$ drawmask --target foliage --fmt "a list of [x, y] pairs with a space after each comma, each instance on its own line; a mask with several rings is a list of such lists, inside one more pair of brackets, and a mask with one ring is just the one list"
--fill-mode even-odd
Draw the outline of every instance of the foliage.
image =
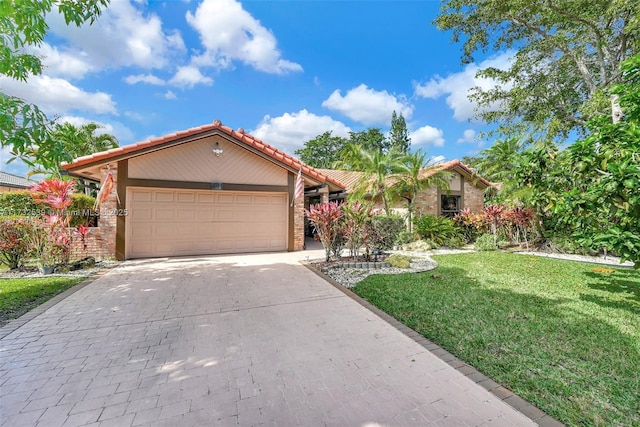
[[492, 251], [498, 249], [494, 234], [483, 234], [477, 238], [474, 245], [474, 249], [478, 251]]
[[388, 262], [392, 267], [401, 268], [410, 268], [411, 264], [412, 258], [408, 256], [399, 254], [392, 254], [386, 258], [386, 262]]
[[336, 243], [337, 239], [341, 238], [341, 231], [343, 214], [341, 206], [336, 201], [311, 205], [308, 210], [305, 208], [305, 213], [313, 226], [325, 250], [325, 260], [329, 261], [332, 249]]
[[[55, 10], [62, 15], [67, 25], [72, 24], [79, 26], [87, 22], [91, 25], [100, 14], [102, 9], [107, 6], [109, 0], [88, 0], [84, 1], [66, 0], [10, 0], [0, 2], [0, 74], [26, 82], [30, 75], [38, 75], [42, 73], [42, 62], [38, 55], [31, 52], [30, 47], [42, 45], [48, 29], [46, 16]], [[0, 144], [4, 147], [10, 147], [13, 155], [22, 158], [30, 165], [36, 163], [48, 169], [56, 168], [60, 144], [51, 138], [49, 132], [50, 123], [45, 114], [35, 105], [30, 104], [19, 98], [0, 92]]]
[[518, 207], [504, 211], [502, 215], [502, 220], [505, 225], [515, 228], [515, 233], [511, 232], [509, 234], [510, 240], [511, 240], [519, 244], [521, 236], [524, 239], [527, 249], [529, 248], [527, 236], [532, 227], [535, 216], [532, 209], [520, 207]]
[[496, 140], [491, 147], [482, 150], [475, 156], [466, 159], [466, 164], [471, 167], [477, 170], [478, 174], [493, 182], [504, 185], [514, 181], [513, 172], [516, 166], [517, 155], [523, 150], [524, 145], [518, 138], [508, 138], [501, 140]]
[[460, 231], [454, 223], [452, 219], [445, 217], [440, 217], [432, 215], [424, 215], [414, 220], [415, 228], [416, 232], [423, 238], [428, 239], [434, 242], [439, 246], [442, 246], [446, 242], [452, 238], [459, 236]]
[[349, 132], [349, 145], [356, 145], [367, 151], [375, 151], [385, 153], [389, 151], [391, 147], [389, 142], [379, 128], [370, 128], [366, 130], [358, 132]]
[[494, 244], [498, 243], [497, 242], [497, 232], [501, 221], [504, 208], [503, 206], [494, 204], [494, 205], [485, 206], [483, 212], [485, 219], [489, 226], [494, 238]]
[[479, 234], [485, 233], [488, 230], [486, 222], [483, 214], [471, 212], [470, 208], [465, 208], [453, 217], [453, 221], [461, 228], [463, 238], [466, 243], [471, 243], [475, 241]]
[[402, 153], [408, 154], [410, 149], [411, 141], [408, 132], [405, 119], [401, 113], [398, 115], [394, 109], [392, 114], [390, 134], [389, 137], [389, 149]]
[[303, 162], [310, 166], [317, 168], [331, 168], [334, 163], [340, 160], [340, 154], [342, 150], [348, 143], [348, 139], [337, 136], [332, 136], [332, 131], [328, 131], [310, 140], [305, 142], [303, 148], [296, 150], [295, 153]]
[[396, 244], [399, 235], [405, 228], [404, 219], [397, 216], [385, 216], [380, 215], [372, 217], [371, 222], [374, 239], [374, 246], [379, 249], [386, 250], [394, 249], [392, 247]]
[[640, 287], [640, 274], [630, 269], [601, 268], [589, 264], [498, 252], [481, 252], [434, 256], [439, 265], [435, 271], [442, 279], [433, 279], [432, 272], [420, 274], [374, 275], [360, 282], [353, 290], [370, 302], [541, 409], [567, 426], [608, 425], [640, 425], [638, 374], [640, 362], [640, 299], [637, 291]]
[[370, 224], [372, 215], [371, 210], [371, 205], [357, 201], [352, 203], [347, 203], [342, 205], [342, 210], [344, 217], [342, 224], [342, 233], [346, 241], [346, 245], [349, 249], [350, 254], [355, 260], [359, 255], [359, 251], [362, 246], [369, 246], [372, 235], [372, 231]]
[[69, 226], [76, 227], [80, 225], [97, 226], [96, 219], [97, 221], [97, 213], [94, 209], [96, 199], [93, 197], [78, 193], [71, 194], [72, 201], [67, 210], [68, 211], [67, 215], [70, 216], [69, 221]]
[[471, 97], [479, 104], [477, 115], [486, 121], [499, 124], [499, 133], [509, 135], [522, 131], [541, 132], [551, 139], [557, 136], [566, 138], [572, 130], [584, 131], [587, 121], [601, 114], [612, 113], [615, 121], [619, 113], [616, 96], [610, 96], [606, 90], [621, 79], [620, 65], [629, 55], [639, 52], [640, 4], [635, 0], [569, 0], [559, 3], [551, 1], [491, 0], [480, 2], [469, 0], [447, 0], [441, 4], [441, 11], [435, 22], [441, 30], [452, 31], [453, 42], [464, 41], [462, 61], [471, 64], [475, 52], [502, 51], [516, 49], [513, 59], [504, 66], [489, 67], [477, 73], [477, 77], [495, 79], [499, 85], [486, 90], [476, 86]]
[[23, 267], [25, 259], [28, 257], [30, 250], [29, 240], [34, 231], [34, 227], [33, 223], [30, 219], [22, 218], [8, 218], [4, 219], [0, 219], [0, 262], [6, 265], [11, 269], [17, 269]]
[[17, 318], [67, 289], [83, 281], [86, 277], [49, 277], [47, 278], [38, 278], [0, 279], [0, 327], [9, 321]]
[[29, 190], [10, 192], [0, 194], [0, 215], [23, 217], [33, 216], [39, 214], [43, 208], [34, 201]]
[[416, 233], [408, 231], [403, 231], [398, 234], [398, 236], [396, 240], [396, 244], [400, 245], [404, 245], [413, 242], [418, 239], [418, 237]]
[[79, 225], [75, 228], [74, 232], [80, 236], [82, 244], [83, 251], [87, 252], [86, 251], [88, 246], [87, 245], [87, 239], [89, 232], [90, 234], [90, 228], [87, 226], [83, 225]]

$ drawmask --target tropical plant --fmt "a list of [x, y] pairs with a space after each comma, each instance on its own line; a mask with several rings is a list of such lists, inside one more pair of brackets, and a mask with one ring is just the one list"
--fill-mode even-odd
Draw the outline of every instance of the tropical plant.
[[27, 258], [31, 249], [30, 244], [30, 240], [34, 230], [34, 225], [32, 220], [27, 218], [4, 218], [0, 220], [0, 262], [6, 265], [11, 269], [18, 269], [24, 266], [25, 259]]
[[462, 229], [463, 238], [466, 243], [471, 243], [475, 241], [479, 234], [485, 233], [488, 229], [483, 214], [471, 212], [470, 208], [465, 208], [453, 217], [453, 221]]
[[484, 207], [483, 213], [486, 221], [490, 228], [491, 232], [494, 237], [494, 244], [497, 244], [497, 234], [501, 219], [504, 207], [500, 205], [490, 205]]
[[499, 249], [495, 240], [495, 235], [491, 234], [483, 234], [477, 238], [473, 248], [478, 251], [490, 251]]
[[440, 217], [433, 215], [422, 215], [414, 220], [415, 228], [416, 232], [423, 238], [428, 239], [436, 244], [436, 245], [441, 246], [451, 239], [459, 235], [460, 231], [456, 226], [452, 219], [445, 217]]
[[405, 222], [403, 218], [399, 216], [390, 216], [376, 215], [371, 220], [371, 225], [374, 238], [373, 244], [377, 249], [386, 250], [394, 249], [393, 248], [397, 241], [400, 233], [405, 229]]
[[335, 245], [336, 239], [341, 238], [342, 219], [343, 215], [341, 206], [336, 201], [311, 205], [308, 210], [305, 208], [305, 213], [315, 230], [325, 250], [325, 261], [329, 261], [332, 249]]
[[359, 255], [359, 251], [361, 247], [368, 244], [368, 241], [371, 236], [369, 224], [372, 216], [370, 204], [362, 203], [358, 201], [351, 203], [342, 204], [342, 210], [344, 217], [342, 224], [342, 232], [346, 241], [346, 246], [349, 248], [350, 256], [356, 259]]

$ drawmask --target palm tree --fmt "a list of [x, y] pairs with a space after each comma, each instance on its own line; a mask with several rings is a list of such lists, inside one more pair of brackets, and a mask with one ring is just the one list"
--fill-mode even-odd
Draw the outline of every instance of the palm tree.
[[449, 190], [449, 180], [451, 176], [450, 172], [436, 169], [438, 168], [433, 163], [433, 158], [428, 156], [427, 152], [417, 151], [403, 156], [400, 170], [393, 177], [393, 183], [391, 187], [392, 194], [407, 201], [409, 231], [412, 231], [412, 220], [414, 208], [414, 201], [419, 192], [430, 187], [435, 186], [441, 189]]
[[341, 154], [342, 160], [335, 163], [334, 167], [347, 170], [359, 171], [363, 172], [362, 176], [355, 185], [353, 193], [351, 195], [352, 198], [361, 198], [367, 195], [378, 197], [382, 200], [386, 215], [390, 215], [390, 201], [389, 182], [388, 178], [401, 170], [403, 155], [393, 150], [386, 153], [376, 149], [368, 150], [356, 144], [348, 144]]

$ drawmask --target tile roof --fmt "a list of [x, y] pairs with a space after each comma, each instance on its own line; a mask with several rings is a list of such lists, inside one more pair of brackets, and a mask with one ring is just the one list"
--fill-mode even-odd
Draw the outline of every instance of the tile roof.
[[302, 169], [302, 174], [321, 183], [329, 182], [340, 188], [345, 188], [344, 184], [335, 179], [324, 174], [302, 162], [298, 159], [276, 148], [245, 132], [242, 128], [235, 130], [222, 124], [219, 120], [215, 120], [213, 123], [154, 138], [140, 142], [77, 158], [72, 163], [63, 163], [62, 167], [66, 170], [75, 169], [80, 167], [103, 163], [115, 158], [121, 159], [134, 156], [137, 152], [203, 133], [217, 130], [233, 138], [237, 141], [261, 152], [277, 162], [290, 167], [296, 171]]
[[0, 186], [3, 186], [19, 188], [27, 188], [36, 183], [35, 182], [28, 179], [11, 174], [4, 172], [0, 172]]
[[348, 191], [352, 191], [356, 184], [361, 180], [365, 173], [358, 171], [337, 170], [333, 169], [316, 169], [320, 172], [342, 183]]

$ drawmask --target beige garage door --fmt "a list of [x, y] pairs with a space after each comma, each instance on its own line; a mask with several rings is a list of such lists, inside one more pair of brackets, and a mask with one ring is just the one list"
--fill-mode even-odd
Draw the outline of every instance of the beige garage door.
[[144, 188], [131, 187], [127, 192], [128, 212], [126, 230], [127, 258], [256, 252], [287, 250], [287, 193], [267, 193], [216, 191], [202, 191]]

